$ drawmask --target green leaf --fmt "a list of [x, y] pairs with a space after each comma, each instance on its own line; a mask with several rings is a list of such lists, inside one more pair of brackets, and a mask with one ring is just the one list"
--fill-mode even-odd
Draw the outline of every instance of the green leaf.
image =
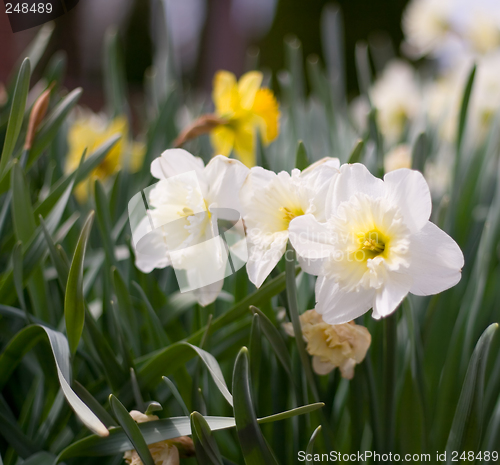
[[193, 412], [191, 415], [191, 426], [192, 436], [195, 448], [197, 460], [200, 465], [223, 465], [222, 458], [220, 454], [218, 446], [214, 438], [210, 427], [204, 417], [199, 412]]
[[413, 148], [412, 155], [412, 169], [417, 170], [423, 173], [424, 172], [425, 164], [427, 158], [428, 152], [428, 142], [426, 133], [422, 131], [418, 136]]
[[27, 458], [23, 463], [23, 465], [53, 465], [56, 458], [57, 457], [52, 454], [44, 451], [37, 453]]
[[298, 407], [290, 410], [258, 419], [257, 422], [261, 424], [269, 423], [279, 421], [290, 418], [300, 415], [307, 414], [317, 410], [323, 408], [325, 404], [320, 402]]
[[263, 332], [270, 343], [278, 359], [291, 379], [293, 380], [290, 355], [284, 340], [277, 329], [264, 313], [254, 306], [250, 306], [251, 311], [259, 315], [260, 319], [260, 326]]
[[[497, 323], [489, 326], [484, 332], [476, 345], [470, 361], [448, 439], [446, 450], [451, 456], [451, 451], [477, 451], [480, 444], [483, 420], [483, 409], [484, 379], [489, 350], [493, 337], [498, 327]], [[447, 463], [452, 463], [450, 457]]]
[[211, 354], [187, 342], [178, 342], [157, 353], [156, 357], [152, 359], [138, 370], [138, 377], [145, 387], [155, 386], [160, 379], [160, 376], [172, 373], [188, 361], [197, 354], [204, 363], [218, 388], [230, 405], [233, 405], [232, 397], [228, 389], [218, 362]]
[[[93, 435], [78, 441], [72, 444], [62, 451], [58, 457], [58, 462], [72, 457], [89, 456], [103, 456], [119, 454], [134, 448], [131, 442], [122, 428], [117, 428], [110, 430], [109, 436], [105, 438]], [[191, 434], [190, 417], [173, 417], [171, 418], [143, 423], [137, 425], [146, 443], [150, 444]], [[234, 417], [205, 417], [212, 431], [235, 427]]]
[[[243, 317], [248, 311], [250, 305], [258, 306], [267, 301], [272, 297], [282, 292], [285, 288], [285, 273], [281, 273], [277, 277], [267, 281], [260, 288], [237, 303], [224, 314], [212, 320], [211, 325], [211, 329], [212, 333], [217, 330], [225, 327], [230, 323]], [[187, 340], [189, 342], [195, 344], [199, 343], [205, 332], [205, 328], [204, 327], [190, 336]]]
[[24, 117], [27, 97], [29, 90], [31, 68], [29, 58], [25, 58], [20, 68], [14, 93], [6, 134], [0, 161], [0, 178], [2, 177], [6, 166], [14, 150], [22, 125]]
[[17, 423], [9, 418], [0, 411], [0, 433], [7, 442], [22, 458], [26, 458], [35, 453], [38, 449], [34, 443], [25, 435]]
[[[311, 436], [306, 451], [306, 456], [312, 454], [315, 440], [319, 433], [321, 429], [321, 425], [315, 429], [315, 430]], [[313, 465], [312, 461], [307, 460], [305, 465]]]
[[348, 159], [348, 163], [351, 164], [360, 162], [361, 159], [363, 154], [364, 146], [365, 144], [363, 139], [359, 139], [356, 144], [351, 153]]
[[62, 257], [60, 252], [55, 245], [42, 217], [40, 216], [39, 218], [43, 233], [49, 249], [49, 253], [53, 264], [56, 270], [61, 287], [64, 293], [65, 292], [68, 276], [70, 265], [66, 263], [65, 259]]
[[234, 411], [237, 432], [240, 444], [246, 465], [278, 464], [266, 441], [258, 425], [251, 396], [249, 377], [248, 352], [247, 348], [242, 348], [236, 359], [233, 375]]
[[96, 211], [97, 221], [105, 252], [110, 265], [116, 265], [116, 258], [114, 252], [114, 246], [110, 232], [112, 229], [112, 223], [109, 208], [109, 203], [102, 184], [97, 178], [94, 185]]
[[31, 323], [30, 317], [24, 296], [23, 274], [22, 251], [22, 244], [20, 241], [14, 246], [13, 253], [13, 269], [14, 281], [15, 287], [19, 302], [25, 314], [27, 324]]
[[168, 386], [174, 397], [181, 407], [183, 411], [183, 412], [186, 416], [190, 416], [189, 411], [181, 395], [178, 390], [174, 384], [168, 377], [164, 376], [162, 378]]
[[474, 64], [469, 74], [465, 88], [463, 93], [459, 117], [458, 122], [457, 132], [456, 149], [455, 172], [455, 177], [458, 172], [460, 166], [461, 154], [461, 148], [465, 131], [467, 120], [468, 109], [471, 95], [475, 78], [476, 70], [476, 65]]
[[37, 226], [35, 220], [31, 202], [29, 189], [23, 171], [16, 160], [11, 170], [11, 185], [13, 194], [12, 201], [12, 212], [14, 227], [16, 238], [26, 245], [34, 234]]
[[127, 114], [125, 74], [122, 62], [120, 46], [119, 45], [119, 37], [116, 29], [112, 28], [106, 32], [104, 51], [104, 80], [105, 94], [109, 113], [114, 117]]
[[155, 412], [162, 411], [163, 409], [162, 405], [158, 402], [154, 401], [150, 401], [146, 408], [145, 413], [147, 415], [151, 415]]
[[251, 377], [253, 381], [254, 388], [259, 385], [260, 371], [261, 364], [262, 346], [261, 331], [260, 318], [258, 313], [254, 313], [252, 323], [250, 334], [250, 341], [249, 345], [250, 357], [250, 363]]
[[88, 392], [86, 388], [77, 381], [73, 381], [73, 387], [75, 392], [91, 409], [101, 421], [107, 428], [117, 426], [116, 421], [112, 417], [98, 401]]
[[301, 139], [298, 143], [296, 154], [295, 167], [301, 170], [303, 170], [309, 166], [310, 162], [308, 158], [307, 152], [305, 148], [304, 144], [302, 140]]
[[142, 435], [137, 423], [133, 419], [120, 401], [116, 397], [111, 394], [109, 398], [112, 410], [119, 423], [122, 428], [140, 457], [144, 465], [155, 465], [154, 461], [149, 450], [147, 443]]
[[[58, 462], [72, 457], [87, 456], [102, 456], [118, 454], [133, 449], [132, 445], [122, 428], [110, 429], [108, 438], [93, 435], [75, 442], [62, 451], [58, 458]], [[147, 444], [152, 444], [157, 442], [191, 434], [190, 417], [173, 417], [140, 424], [138, 426]], [[288, 411], [262, 418], [256, 421], [260, 424], [272, 422], [290, 418], [316, 410], [325, 405], [321, 403], [301, 407]], [[222, 417], [206, 416], [204, 417], [212, 431], [236, 427], [235, 419], [231, 417]]]
[[40, 155], [47, 146], [54, 140], [57, 133], [62, 124], [66, 119], [71, 110], [75, 107], [82, 93], [82, 88], [77, 88], [67, 95], [52, 111], [47, 118], [44, 124], [40, 128], [36, 136], [29, 154], [27, 165], [28, 169]]
[[40, 325], [31, 325], [18, 332], [14, 337], [7, 345], [0, 356], [0, 391], [5, 386], [10, 376], [21, 360], [23, 356], [37, 344], [41, 339], [46, 338], [50, 344], [55, 361], [59, 383], [64, 395], [68, 402], [82, 422], [92, 431], [101, 436], [108, 436], [108, 430], [100, 420], [76, 394], [71, 388], [70, 383], [71, 378], [70, 369], [70, 353], [67, 340], [64, 335], [47, 327]]
[[94, 217], [94, 212], [91, 212], [88, 216], [81, 233], [74, 253], [67, 281], [64, 306], [64, 311], [66, 326], [66, 330], [72, 355], [76, 352], [81, 336], [83, 330], [85, 317], [85, 303], [83, 293], [83, 278], [85, 253]]

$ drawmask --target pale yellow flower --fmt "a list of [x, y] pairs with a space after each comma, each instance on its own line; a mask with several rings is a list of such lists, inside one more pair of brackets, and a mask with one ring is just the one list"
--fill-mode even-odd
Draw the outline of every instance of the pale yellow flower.
[[406, 168], [411, 169], [412, 163], [412, 154], [411, 147], [407, 144], [400, 144], [387, 153], [384, 158], [384, 164], [385, 172], [390, 172], [402, 168]]
[[[194, 455], [194, 447], [192, 439], [186, 436], [176, 438], [155, 443], [148, 446], [154, 461], [155, 465], [179, 465], [181, 456], [190, 456]], [[147, 415], [133, 409], [130, 413], [131, 417], [138, 423], [142, 423], [160, 419], [155, 415]], [[130, 465], [143, 465], [143, 463], [135, 450], [125, 451], [124, 458], [125, 462]]]
[[269, 144], [279, 135], [279, 105], [274, 95], [270, 89], [261, 87], [263, 77], [262, 73], [255, 71], [249, 72], [242, 76], [238, 82], [232, 73], [225, 71], [219, 71], [214, 78], [213, 100], [215, 105], [216, 115], [226, 122], [216, 126], [211, 132], [211, 139], [216, 154], [229, 155], [233, 149], [240, 160], [249, 167], [255, 166], [255, 137], [258, 130], [265, 145]]
[[105, 182], [111, 175], [124, 168], [134, 172], [138, 170], [142, 164], [145, 152], [144, 144], [129, 141], [129, 128], [127, 119], [122, 115], [110, 121], [101, 115], [94, 114], [87, 112], [81, 112], [70, 128], [68, 134], [68, 141], [69, 149], [65, 168], [66, 172], [71, 172], [77, 168], [84, 150], [87, 149], [86, 156], [90, 155], [95, 149], [116, 134], [122, 135], [120, 139], [109, 152], [102, 162], [93, 171], [87, 180], [79, 184], [74, 191], [79, 201], [85, 201], [90, 191], [91, 183], [95, 178]]
[[475, 11], [473, 15], [466, 33], [466, 37], [470, 42], [473, 47], [478, 53], [483, 54], [497, 50], [500, 46], [500, 21], [496, 18], [491, 16], [485, 11]]
[[[371, 342], [371, 335], [365, 327], [356, 324], [352, 321], [348, 323], [333, 325], [324, 322], [322, 316], [314, 310], [308, 310], [300, 316], [300, 320], [304, 339], [307, 343], [307, 352], [313, 356], [313, 370], [320, 375], [327, 374], [338, 366], [344, 379], [353, 379], [355, 365], [361, 363], [365, 357]], [[283, 326], [289, 335], [294, 336], [293, 328], [291, 323], [287, 323]]]

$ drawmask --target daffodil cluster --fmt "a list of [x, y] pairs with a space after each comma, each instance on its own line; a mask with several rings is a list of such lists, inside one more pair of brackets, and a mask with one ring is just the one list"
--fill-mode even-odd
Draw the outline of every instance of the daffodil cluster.
[[[213, 232], [213, 212], [216, 207], [231, 208], [241, 213], [246, 229], [246, 249], [243, 254], [247, 259], [247, 271], [250, 281], [259, 288], [283, 256], [288, 240], [294, 246], [303, 271], [318, 276], [316, 286], [316, 310], [328, 324], [340, 324], [349, 322], [373, 308], [373, 318], [380, 318], [391, 314], [409, 292], [418, 295], [436, 294], [454, 286], [460, 279], [464, 255], [450, 236], [430, 222], [431, 200], [429, 188], [421, 173], [404, 168], [391, 171], [381, 180], [372, 175], [363, 164], [341, 165], [337, 159], [326, 158], [301, 171], [275, 173], [257, 166], [249, 170], [241, 163], [221, 156], [215, 158], [205, 167], [200, 159], [179, 148], [167, 151], [151, 165], [152, 175], [160, 179], [172, 177], [176, 182], [169, 185], [158, 183], [150, 193], [149, 218], [164, 217], [159, 224], [168, 226], [155, 229], [154, 234], [146, 237], [146, 243], [155, 252], [144, 262], [138, 254], [137, 266], [146, 272], [172, 264], [164, 244], [178, 244], [188, 249], [195, 239]], [[215, 300], [223, 285], [220, 280], [209, 287], [210, 292], [198, 293], [198, 300], [203, 306]], [[181, 266], [194, 269], [204, 266], [205, 257], [197, 255], [186, 259]], [[195, 189], [176, 174], [194, 172], [200, 180], [200, 187]], [[221, 248], [212, 259], [223, 260], [225, 250]], [[206, 211], [202, 219], [196, 216], [195, 211]]]

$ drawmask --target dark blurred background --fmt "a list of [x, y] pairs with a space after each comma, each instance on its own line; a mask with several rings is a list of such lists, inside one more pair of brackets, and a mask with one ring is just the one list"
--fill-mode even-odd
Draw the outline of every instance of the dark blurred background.
[[[277, 72], [284, 67], [284, 40], [295, 36], [301, 41], [305, 60], [311, 54], [323, 56], [321, 20], [324, 7], [329, 4], [339, 6], [344, 26], [347, 89], [351, 95], [357, 92], [354, 52], [356, 43], [360, 40], [388, 44], [388, 38], [397, 54], [402, 40], [401, 15], [408, 0], [338, 0], [333, 4], [328, 0], [80, 0], [79, 4], [64, 16], [56, 20], [50, 51], [64, 50], [68, 55], [67, 87], [83, 86], [85, 90], [82, 103], [97, 111], [102, 105], [101, 75], [103, 42], [106, 29], [113, 24], [118, 28], [122, 41], [128, 81], [132, 92], [139, 93], [145, 71], [152, 63], [158, 36], [158, 21], [166, 22], [176, 57], [176, 67], [191, 86], [210, 91], [213, 73], [219, 69], [227, 69], [240, 76], [254, 60], [258, 49], [258, 66]], [[34, 29], [12, 34], [3, 5], [0, 15], [0, 82], [6, 82], [13, 66], [38, 29]]]

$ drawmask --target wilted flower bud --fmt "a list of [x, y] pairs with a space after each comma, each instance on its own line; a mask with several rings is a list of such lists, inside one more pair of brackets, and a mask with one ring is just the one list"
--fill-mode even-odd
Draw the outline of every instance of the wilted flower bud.
[[31, 148], [35, 135], [42, 121], [46, 114], [49, 105], [50, 99], [50, 94], [52, 90], [54, 84], [52, 83], [40, 96], [35, 102], [32, 108], [29, 120], [28, 128], [24, 147], [27, 151]]
[[[322, 316], [314, 310], [308, 310], [300, 316], [300, 320], [304, 339], [307, 343], [307, 350], [313, 357], [313, 369], [319, 376], [331, 372], [334, 368], [339, 367], [342, 377], [348, 379], [353, 379], [355, 365], [362, 362], [371, 343], [371, 335], [365, 327], [357, 325], [353, 322], [335, 325], [331, 325], [324, 322]], [[291, 323], [285, 323], [284, 328], [290, 336], [294, 336], [293, 328]]]

